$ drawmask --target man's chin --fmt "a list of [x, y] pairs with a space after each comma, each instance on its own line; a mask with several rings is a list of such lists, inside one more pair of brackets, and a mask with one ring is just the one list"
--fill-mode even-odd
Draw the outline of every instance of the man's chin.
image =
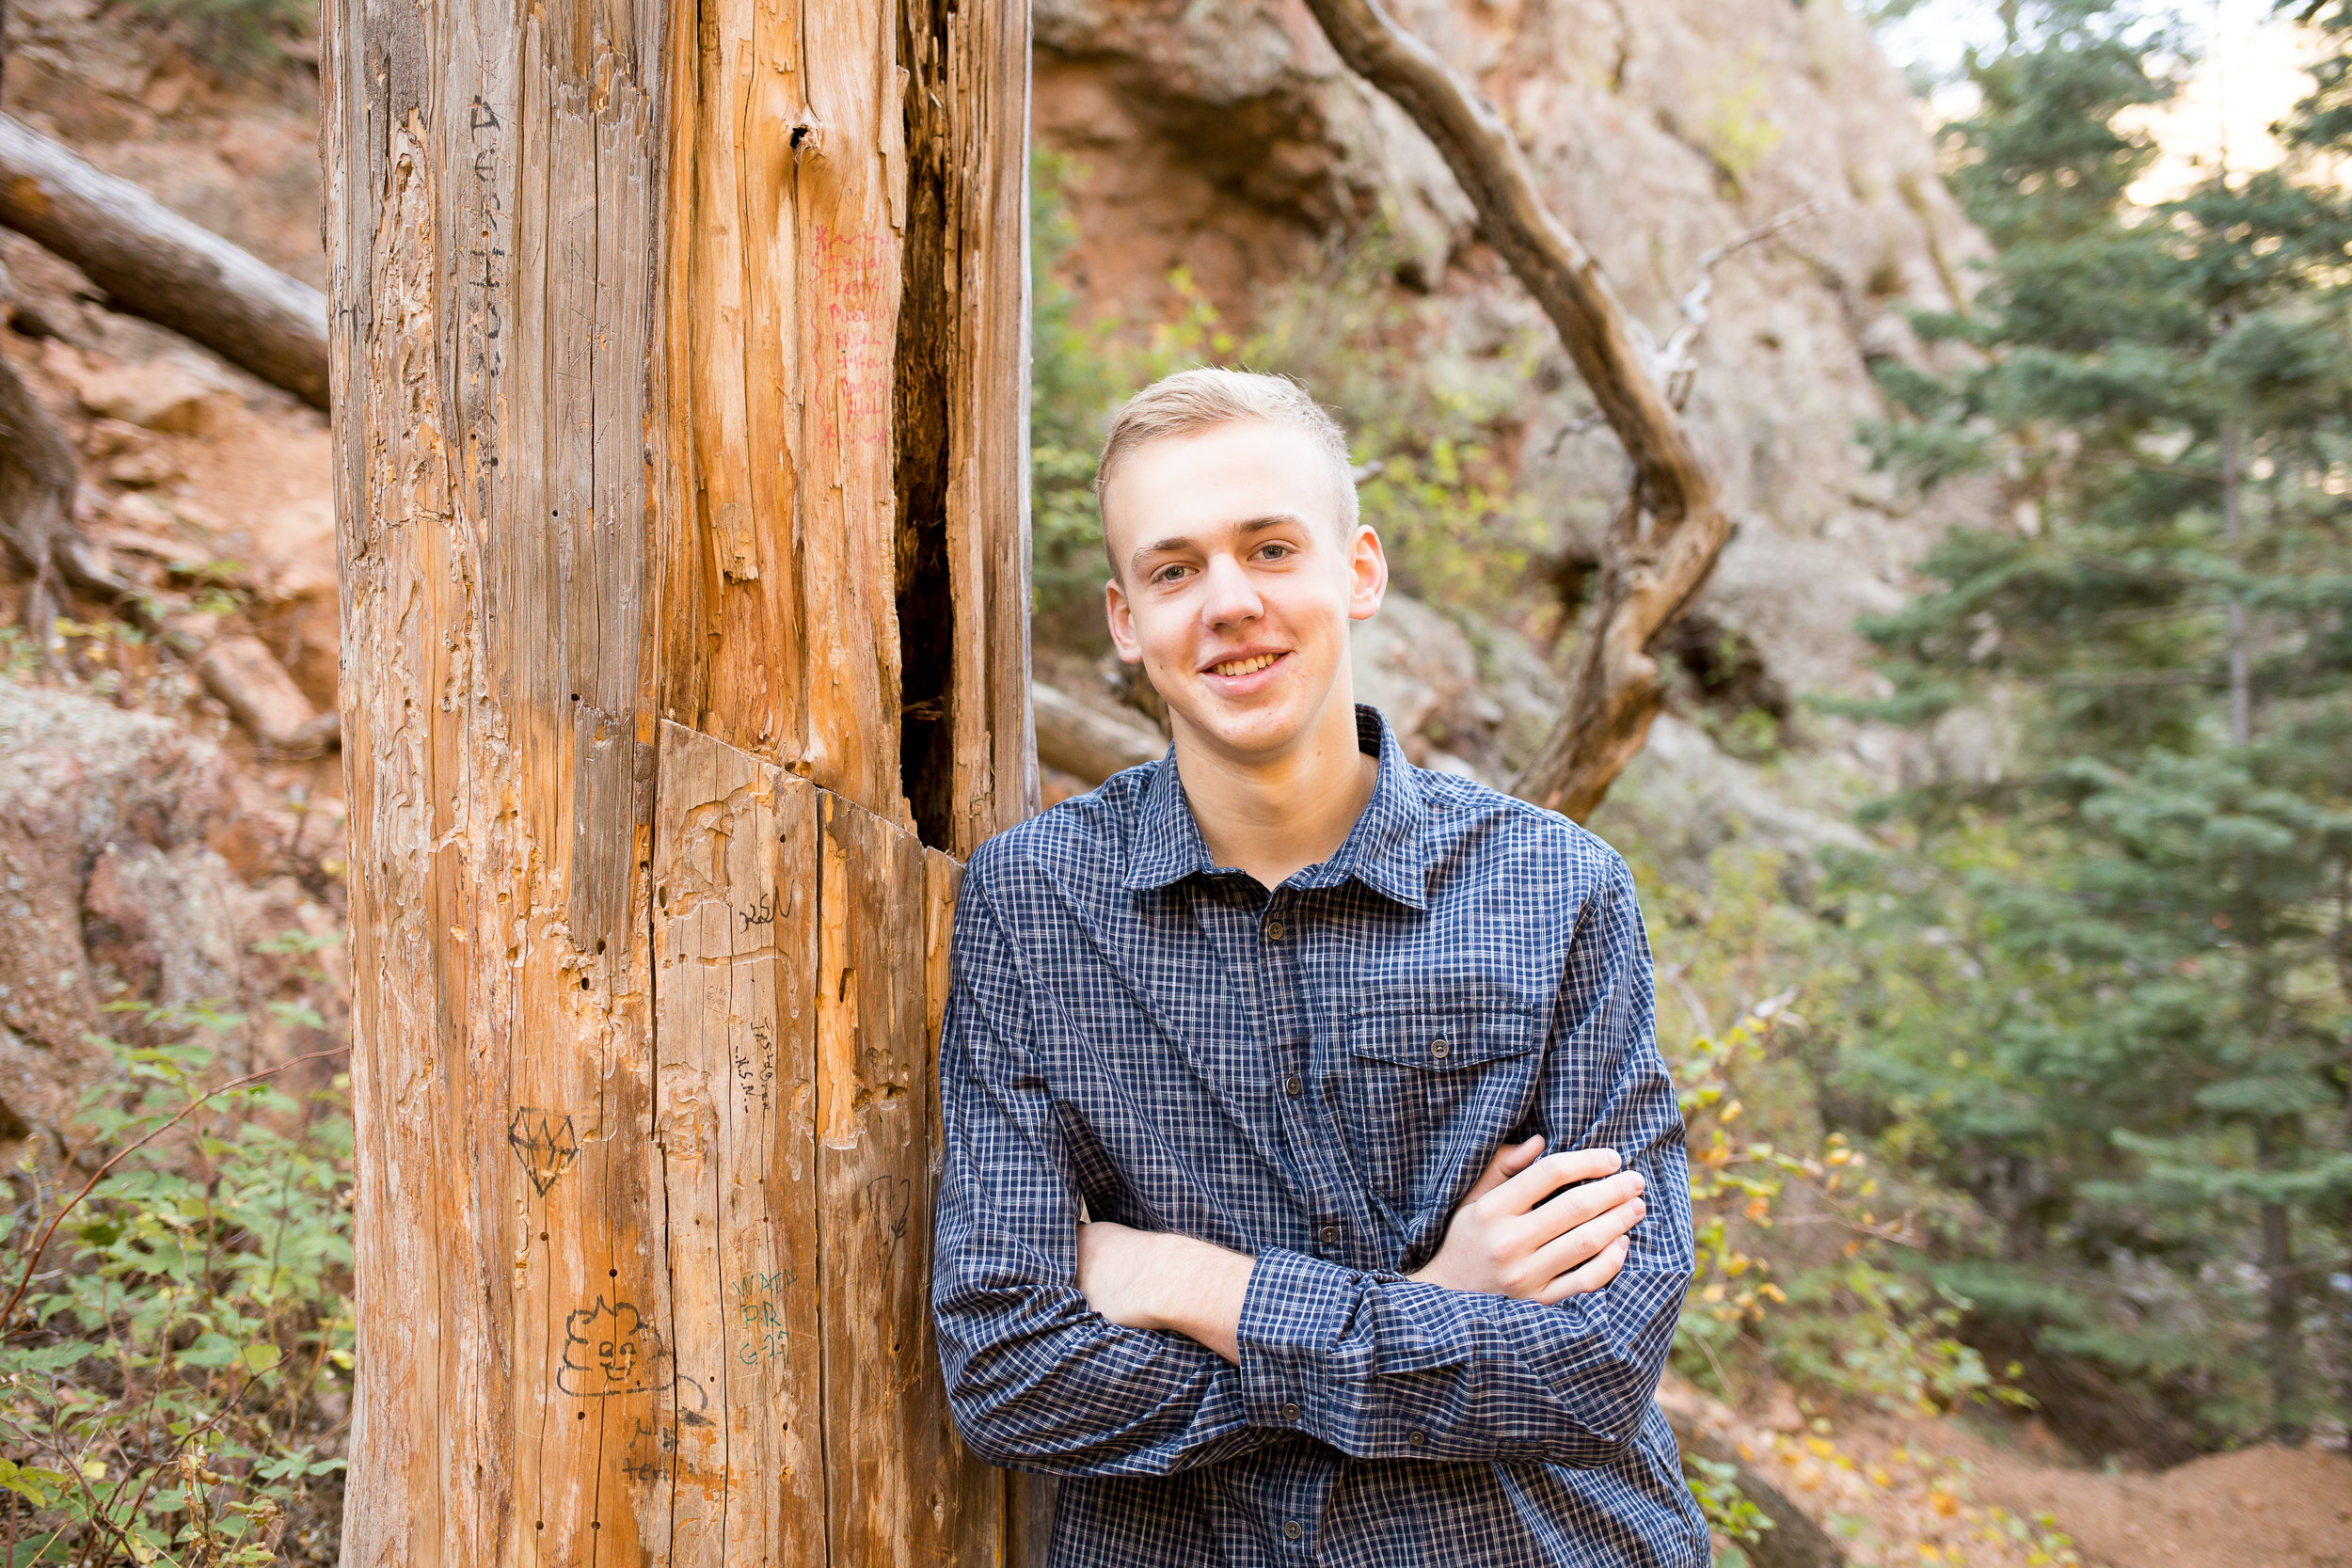
[[1191, 711], [1173, 709], [1174, 715], [1183, 721], [1177, 726], [1179, 736], [1238, 762], [1267, 761], [1283, 755], [1296, 746], [1308, 728], [1307, 716], [1285, 705], [1262, 709], [1235, 709], [1213, 701]]

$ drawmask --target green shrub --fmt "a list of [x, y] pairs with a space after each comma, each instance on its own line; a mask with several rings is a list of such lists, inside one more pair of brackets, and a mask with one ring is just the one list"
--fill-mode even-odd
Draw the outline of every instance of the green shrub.
[[91, 1139], [62, 1169], [59, 1186], [28, 1161], [18, 1168], [20, 1201], [0, 1236], [0, 1267], [12, 1300], [0, 1347], [0, 1563], [246, 1564], [334, 1561], [344, 1461], [329, 1453], [349, 1405], [353, 1338], [349, 1197], [352, 1137], [343, 1085], [302, 1101], [250, 1078], [218, 1085], [215, 1040], [245, 1022], [238, 1014], [198, 1009], [144, 1009], [147, 1028], [184, 1042], [151, 1050], [111, 1044], [122, 1075], [87, 1095], [80, 1122]]

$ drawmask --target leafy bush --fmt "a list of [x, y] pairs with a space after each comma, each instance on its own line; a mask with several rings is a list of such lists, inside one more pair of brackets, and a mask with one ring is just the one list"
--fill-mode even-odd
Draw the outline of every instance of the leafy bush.
[[18, 1168], [21, 1199], [0, 1236], [8, 1302], [0, 1362], [0, 1563], [246, 1564], [334, 1561], [344, 1462], [331, 1452], [349, 1404], [353, 1338], [349, 1196], [352, 1136], [342, 1077], [333, 1091], [298, 1101], [255, 1076], [217, 1084], [215, 1040], [245, 1022], [233, 1012], [146, 1008], [144, 1023], [183, 1042], [149, 1050], [112, 1045], [122, 1074], [87, 1095], [80, 1118], [91, 1139], [62, 1169], [94, 1173], [82, 1183], [52, 1188], [29, 1159]]
[[[1674, 1364], [1684, 1375], [1739, 1403], [1769, 1375], [1894, 1409], [1938, 1412], [1990, 1400], [2019, 1400], [1955, 1334], [1966, 1301], [1926, 1275], [1930, 1245], [1947, 1230], [1952, 1200], [1934, 1187], [1886, 1178], [1847, 1132], [1823, 1131], [1819, 1065], [1851, 1027], [1846, 999], [1855, 976], [1841, 927], [1789, 894], [1790, 866], [1780, 853], [1727, 847], [1710, 858], [1705, 878], [1677, 886], [1639, 866], [1661, 990], [1660, 1037], [1673, 1069], [1688, 1129], [1697, 1269], [1677, 1332]], [[1802, 985], [1741, 1006], [1775, 974], [1801, 974]], [[1677, 1016], [1692, 1018], [1698, 1030], [1675, 1046]], [[1719, 1030], [1712, 1021], [1735, 1010], [1737, 1022]]]

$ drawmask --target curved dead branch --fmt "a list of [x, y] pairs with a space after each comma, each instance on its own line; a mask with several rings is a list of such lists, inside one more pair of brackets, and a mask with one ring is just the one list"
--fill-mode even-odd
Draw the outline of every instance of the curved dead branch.
[[1438, 150], [1478, 214], [1481, 230], [1552, 321], [1565, 348], [1634, 467], [1636, 504], [1622, 509], [1604, 544], [1597, 597], [1566, 712], [1515, 788], [1524, 798], [1581, 819], [1597, 806], [1613, 779], [1639, 751], [1664, 697], [1650, 645], [1702, 591], [1732, 530], [1713, 473], [1696, 451], [1661, 377], [1644, 353], [1639, 332], [1603, 277], [1597, 261], [1545, 204], [1518, 144], [1497, 110], [1371, 0], [1306, 0], [1342, 60], [1404, 108]]

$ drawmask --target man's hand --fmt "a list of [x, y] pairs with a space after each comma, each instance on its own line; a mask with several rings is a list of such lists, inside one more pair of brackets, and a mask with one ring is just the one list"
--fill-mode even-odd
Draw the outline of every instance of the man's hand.
[[1180, 1332], [1238, 1365], [1238, 1327], [1254, 1259], [1185, 1235], [1142, 1231], [1110, 1222], [1082, 1223], [1077, 1231], [1078, 1287], [1094, 1311], [1122, 1327]]
[[[1555, 1304], [1572, 1295], [1598, 1290], [1617, 1275], [1630, 1247], [1626, 1234], [1646, 1211], [1640, 1197], [1645, 1181], [1638, 1172], [1619, 1172], [1623, 1162], [1613, 1149], [1580, 1150], [1538, 1158], [1543, 1140], [1539, 1135], [1499, 1150], [1452, 1218], [1438, 1256], [1410, 1278], [1452, 1289]], [[1586, 1183], [1552, 1197], [1553, 1193], [1574, 1181]]]

